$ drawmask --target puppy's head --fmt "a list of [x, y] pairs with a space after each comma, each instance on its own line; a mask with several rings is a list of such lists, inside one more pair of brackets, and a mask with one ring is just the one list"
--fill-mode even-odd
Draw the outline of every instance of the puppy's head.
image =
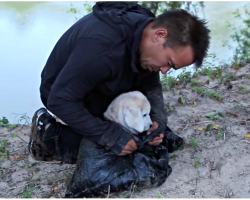
[[126, 129], [131, 132], [131, 133], [136, 134], [140, 133], [149, 129], [152, 122], [149, 115], [151, 107], [149, 102], [145, 96], [140, 92], [136, 91], [132, 92], [125, 93], [117, 97], [110, 105], [107, 110], [104, 114], [105, 117], [120, 124]]

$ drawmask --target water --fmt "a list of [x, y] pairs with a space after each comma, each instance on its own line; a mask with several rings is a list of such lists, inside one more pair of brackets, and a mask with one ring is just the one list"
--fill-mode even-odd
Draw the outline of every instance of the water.
[[[71, 2], [0, 2], [0, 81], [1, 85], [0, 112], [0, 118], [3, 116], [7, 117], [11, 123], [17, 123], [21, 115], [26, 115], [32, 118], [33, 112], [42, 106], [39, 95], [40, 75], [43, 68], [52, 49], [59, 38], [75, 21], [75, 16], [83, 15], [86, 13], [83, 9], [83, 2], [72, 2], [73, 6], [82, 11], [77, 15], [67, 12], [70, 8]], [[233, 17], [232, 12], [238, 8], [242, 10], [243, 6], [249, 4], [249, 2], [205, 2], [205, 16], [209, 23], [212, 38], [210, 52], [216, 54], [218, 58], [217, 62], [224, 61], [228, 61], [234, 53], [227, 48], [222, 46], [223, 40], [228, 39], [232, 32], [226, 25], [226, 21], [237, 22]]]

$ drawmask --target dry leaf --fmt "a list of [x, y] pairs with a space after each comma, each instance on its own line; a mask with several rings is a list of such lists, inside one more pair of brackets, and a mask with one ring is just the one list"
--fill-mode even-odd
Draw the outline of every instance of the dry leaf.
[[196, 130], [201, 131], [205, 130], [205, 128], [204, 127], [200, 127]]
[[219, 129], [219, 125], [214, 125], [213, 128], [214, 129], [218, 130]]
[[245, 136], [245, 138], [250, 139], [250, 133], [247, 133]]
[[197, 105], [197, 104], [194, 100], [193, 104], [189, 105], [192, 107], [196, 107]]
[[14, 160], [12, 161], [18, 161], [22, 159], [23, 159], [23, 155], [14, 155], [10, 157]]

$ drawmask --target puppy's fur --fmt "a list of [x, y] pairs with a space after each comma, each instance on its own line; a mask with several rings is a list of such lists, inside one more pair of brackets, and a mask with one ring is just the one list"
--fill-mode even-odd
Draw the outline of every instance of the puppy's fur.
[[137, 91], [132, 91], [134, 92], [130, 92], [119, 95], [118, 97], [113, 100], [107, 109], [104, 114], [105, 117], [110, 120], [120, 124], [121, 125], [128, 131], [134, 134], [136, 134], [140, 133], [149, 129], [152, 122], [149, 115], [151, 107], [149, 102], [147, 99], [141, 92]]

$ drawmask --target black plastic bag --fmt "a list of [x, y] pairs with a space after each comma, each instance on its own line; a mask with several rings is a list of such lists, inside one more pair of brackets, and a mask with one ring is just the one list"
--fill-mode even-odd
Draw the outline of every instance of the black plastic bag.
[[[70, 183], [67, 189], [65, 196], [67, 198], [96, 197], [102, 197], [106, 196], [110, 193], [126, 191], [130, 190], [133, 185], [140, 189], [156, 187], [163, 184], [171, 173], [172, 169], [168, 164], [168, 159], [169, 157], [167, 148], [170, 148], [172, 151], [178, 149], [179, 146], [183, 144], [183, 139], [172, 133], [168, 133], [164, 139], [163, 145], [155, 147], [149, 145], [144, 141], [150, 141], [150, 140], [149, 136], [134, 137], [138, 145], [139, 149], [131, 155], [123, 156], [118, 156], [105, 148], [85, 138], [82, 139], [78, 155], [77, 165]], [[159, 133], [156, 132], [150, 136], [152, 138]]]

